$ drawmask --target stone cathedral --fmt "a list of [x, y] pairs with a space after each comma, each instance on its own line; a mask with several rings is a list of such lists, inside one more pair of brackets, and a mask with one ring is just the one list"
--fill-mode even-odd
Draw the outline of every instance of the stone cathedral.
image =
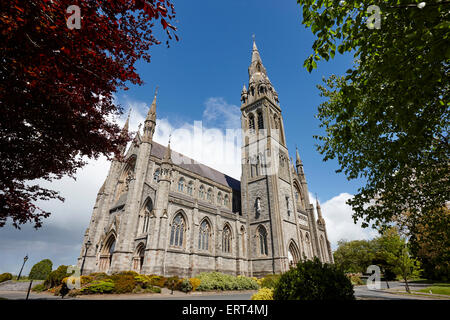
[[[253, 45], [251, 65], [248, 70], [249, 76], [248, 90], [245, 84], [241, 93], [242, 157], [242, 169], [241, 182], [172, 150], [169, 143], [166, 148], [152, 140], [156, 124], [156, 94], [144, 123], [143, 132], [138, 131], [127, 151], [123, 145], [124, 161], [113, 160], [108, 175], [97, 196], [89, 226], [85, 233], [78, 264], [84, 274], [95, 272], [111, 273], [132, 270], [142, 273], [169, 276], [191, 277], [201, 272], [218, 271], [235, 275], [258, 276], [286, 271], [299, 260], [317, 257], [324, 262], [333, 263], [333, 258], [320, 205], [316, 203], [317, 218], [310, 200], [303, 166], [297, 149], [295, 164], [290, 160], [285, 138], [283, 119], [277, 93], [269, 79], [255, 43]], [[128, 118], [123, 130], [128, 133]]]

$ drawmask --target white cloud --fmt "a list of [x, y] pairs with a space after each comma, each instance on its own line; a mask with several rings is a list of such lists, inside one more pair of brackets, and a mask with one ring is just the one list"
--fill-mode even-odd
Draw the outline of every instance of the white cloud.
[[[350, 206], [346, 204], [347, 199], [352, 199], [353, 195], [346, 193], [342, 193], [320, 204], [321, 206], [323, 218], [325, 219], [328, 237], [333, 250], [337, 248], [337, 242], [342, 239], [349, 240], [353, 240], [370, 239], [377, 236], [377, 231], [371, 228], [362, 228], [359, 221], [355, 224], [352, 217], [353, 212]], [[310, 192], [310, 198], [316, 208], [315, 197]]]
[[237, 106], [229, 104], [222, 98], [213, 97], [208, 99], [205, 103], [206, 108], [205, 109], [203, 115], [204, 120], [208, 122], [206, 123], [212, 122], [222, 128], [233, 129], [237, 129], [241, 127], [240, 117], [241, 115], [240, 108]]

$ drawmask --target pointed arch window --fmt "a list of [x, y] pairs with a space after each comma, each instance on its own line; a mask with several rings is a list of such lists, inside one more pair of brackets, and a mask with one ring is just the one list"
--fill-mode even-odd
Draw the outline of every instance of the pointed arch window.
[[261, 111], [260, 110], [257, 114], [258, 128], [259, 129], [264, 129], [264, 123], [263, 116]]
[[143, 216], [143, 220], [141, 232], [144, 233], [145, 233], [148, 231], [148, 227], [150, 218], [150, 213], [152, 212], [153, 208], [153, 203], [151, 199], [152, 198], [147, 198], [147, 199], [144, 210]]
[[199, 192], [199, 197], [200, 199], [204, 199], [205, 195], [205, 192], [203, 184], [201, 187], [200, 185]]
[[286, 202], [287, 214], [289, 217], [291, 212], [290, 206], [290, 203], [289, 198], [287, 195], [285, 198]]
[[178, 190], [179, 192], [183, 192], [184, 190], [184, 178], [180, 178], [178, 184]]
[[260, 226], [258, 230], [259, 239], [260, 253], [262, 255], [268, 255], [267, 238], [267, 232], [265, 228], [261, 226]]
[[187, 186], [187, 193], [192, 196], [193, 192], [193, 183], [194, 182], [190, 181]]
[[246, 244], [245, 246], [246, 240], [245, 230], [244, 226], [241, 226], [241, 230], [240, 228], [241, 234], [241, 242], [242, 252], [242, 256], [245, 257], [246, 255]]
[[198, 244], [198, 248], [201, 250], [209, 250], [210, 228], [211, 230], [209, 223], [205, 220], [204, 219], [200, 226]]
[[213, 198], [212, 194], [212, 190], [213, 189], [209, 188], [207, 194], [207, 200], [211, 202], [213, 201], [212, 196]]
[[229, 202], [230, 204], [229, 197], [228, 195], [227, 195], [225, 195], [224, 200], [224, 206], [229, 207]]
[[156, 169], [153, 176], [153, 180], [155, 183], [159, 182], [160, 170], [161, 169]]
[[226, 253], [230, 253], [231, 251], [231, 230], [229, 226], [227, 225], [226, 225], [223, 230], [222, 237], [222, 251]]
[[217, 195], [217, 204], [220, 205], [221, 205], [223, 200], [222, 199], [222, 194], [220, 191]]
[[310, 239], [309, 234], [310, 233], [306, 232], [305, 237], [305, 249], [307, 258], [312, 259], [313, 257], [311, 246], [311, 242]]
[[185, 231], [185, 222], [183, 217], [181, 213], [178, 213], [173, 220], [171, 228], [170, 239], [170, 245], [173, 246], [177, 247], [181, 247], [183, 246], [183, 242]]
[[253, 114], [250, 114], [249, 117], [249, 129], [251, 133], [254, 133], [255, 129], [255, 119]]

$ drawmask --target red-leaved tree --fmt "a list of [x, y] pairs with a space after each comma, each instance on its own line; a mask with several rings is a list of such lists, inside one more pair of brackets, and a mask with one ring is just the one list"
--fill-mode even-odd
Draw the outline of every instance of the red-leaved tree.
[[[139, 59], [150, 61], [149, 49], [151, 45], [160, 43], [153, 35], [154, 23], [160, 23], [171, 40], [171, 30], [177, 30], [169, 23], [175, 16], [173, 4], [168, 0], [2, 0], [0, 10], [0, 212], [0, 228], [10, 218], [17, 229], [26, 222], [33, 222], [36, 229], [42, 225], [42, 220], [51, 214], [36, 206], [36, 201], [56, 198], [64, 200], [58, 193], [29, 182], [36, 179], [52, 180], [67, 175], [73, 177], [76, 170], [84, 165], [86, 158], [96, 158], [101, 155], [118, 156], [120, 147], [130, 139], [127, 135], [122, 135], [118, 125], [110, 121], [112, 115], [119, 115], [123, 108], [114, 104], [113, 93], [120, 89], [126, 90], [128, 83], [142, 85], [142, 81], [134, 66]], [[67, 8], [73, 5], [79, 6], [81, 15], [81, 28], [68, 28], [68, 19], [74, 12], [67, 12]]]

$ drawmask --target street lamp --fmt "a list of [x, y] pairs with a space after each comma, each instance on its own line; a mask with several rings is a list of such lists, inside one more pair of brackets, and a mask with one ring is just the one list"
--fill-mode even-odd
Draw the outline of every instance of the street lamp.
[[83, 273], [83, 270], [86, 257], [88, 251], [88, 247], [89, 248], [91, 244], [90, 240], [88, 240], [85, 244], [85, 253], [83, 259], [82, 265], [81, 266], [80, 275], [84, 274]]
[[28, 255], [27, 254], [24, 258], [24, 261], [19, 273], [17, 280], [19, 280], [23, 269], [24, 265], [28, 259]]

